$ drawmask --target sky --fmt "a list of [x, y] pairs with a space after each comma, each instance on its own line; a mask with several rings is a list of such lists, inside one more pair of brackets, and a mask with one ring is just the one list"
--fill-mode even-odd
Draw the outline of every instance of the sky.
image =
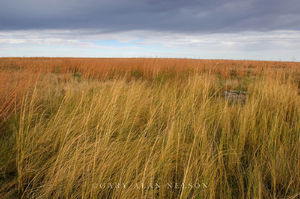
[[300, 0], [186, 0], [55, 0], [0, 0], [0, 57], [128, 57], [169, 57], [215, 59], [238, 59], [292, 61], [300, 61]]

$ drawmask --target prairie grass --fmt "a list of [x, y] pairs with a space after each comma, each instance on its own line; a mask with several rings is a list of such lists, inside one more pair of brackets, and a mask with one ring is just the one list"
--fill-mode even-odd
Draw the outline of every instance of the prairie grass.
[[[196, 198], [298, 198], [300, 194], [300, 127], [299, 63], [294, 63], [168, 59], [32, 59], [7, 58], [0, 61], [3, 70], [13, 71], [3, 66], [15, 62], [16, 73], [29, 72], [37, 77], [21, 96], [20, 104], [2, 126], [3, 132], [0, 138], [0, 153], [1, 157], [0, 172], [0, 196], [8, 198]], [[244, 104], [238, 103], [230, 104], [222, 96], [222, 91], [231, 89], [247, 91], [247, 98]]]

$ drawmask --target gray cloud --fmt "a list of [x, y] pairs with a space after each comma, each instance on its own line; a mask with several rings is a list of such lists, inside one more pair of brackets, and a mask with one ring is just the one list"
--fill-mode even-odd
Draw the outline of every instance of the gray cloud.
[[4, 31], [11, 30], [40, 30], [44, 29], [79, 30], [83, 30], [87, 29], [100, 32], [116, 32], [137, 30], [154, 31], [162, 31], [182, 33], [197, 32], [201, 33], [222, 32], [257, 31], [288, 30], [300, 30], [300, 5], [299, 0], [210, 0], [211, 1], [189, 0], [108, 0], [70, 0], [66, 1], [54, 0], [1, 0], [0, 7], [0, 30]]

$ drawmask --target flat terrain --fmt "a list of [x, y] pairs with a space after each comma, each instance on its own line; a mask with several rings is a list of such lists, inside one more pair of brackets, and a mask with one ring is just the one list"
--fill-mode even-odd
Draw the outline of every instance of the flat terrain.
[[300, 63], [285, 62], [178, 59], [110, 58], [97, 59], [87, 58], [0, 58], [0, 198], [194, 198], [300, 198]]

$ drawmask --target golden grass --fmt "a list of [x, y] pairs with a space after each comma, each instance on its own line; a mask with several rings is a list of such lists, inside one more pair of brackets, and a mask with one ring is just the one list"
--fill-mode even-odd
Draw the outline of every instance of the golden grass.
[[[164, 59], [61, 59], [39, 58], [29, 59], [7, 58], [0, 60], [3, 75], [6, 69], [12, 73], [13, 62], [16, 74], [26, 72], [34, 75], [39, 74], [37, 80], [32, 82], [21, 100], [20, 109], [10, 116], [3, 126], [4, 130], [1, 138], [0, 193], [1, 197], [46, 198], [297, 198], [300, 194], [300, 126], [299, 63], [210, 60]], [[247, 99], [245, 104], [236, 103], [230, 104], [222, 96], [222, 91], [231, 89], [247, 91]]]

